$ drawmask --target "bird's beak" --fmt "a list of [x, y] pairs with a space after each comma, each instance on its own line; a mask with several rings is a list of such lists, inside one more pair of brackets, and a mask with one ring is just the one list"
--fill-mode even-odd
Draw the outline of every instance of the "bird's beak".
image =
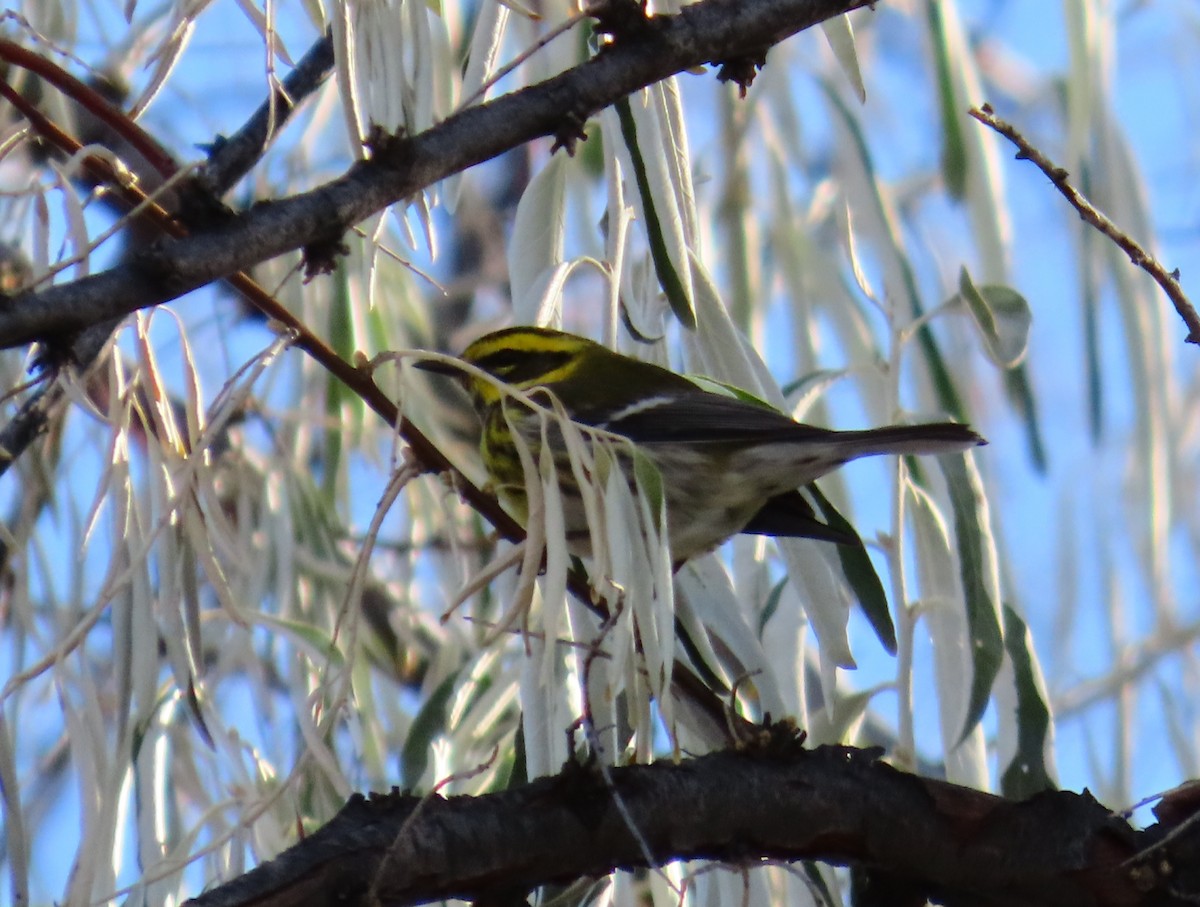
[[441, 360], [426, 359], [414, 362], [413, 367], [420, 370], [437, 374], [445, 375], [461, 379], [464, 374], [454, 363]]

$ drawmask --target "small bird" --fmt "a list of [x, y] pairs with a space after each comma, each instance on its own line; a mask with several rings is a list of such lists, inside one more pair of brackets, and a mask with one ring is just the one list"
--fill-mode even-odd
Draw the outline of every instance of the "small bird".
[[[482, 421], [481, 455], [497, 493], [520, 520], [528, 519], [525, 476], [509, 423], [513, 424], [536, 459], [543, 442], [544, 417], [506, 395], [501, 384], [538, 397], [538, 387], [552, 393], [573, 422], [627, 438], [659, 469], [663, 483], [671, 555], [676, 565], [707, 552], [738, 532], [844, 540], [841, 532], [820, 522], [797, 489], [851, 460], [872, 455], [942, 454], [962, 451], [987, 442], [965, 425], [950, 422], [892, 426], [856, 431], [834, 431], [800, 423], [765, 405], [709, 391], [675, 372], [615, 352], [582, 336], [544, 328], [512, 327], [481, 336], [465, 349], [462, 360], [498, 380], [494, 382], [442, 362], [422, 361], [417, 368], [459, 377]], [[554, 449], [569, 546], [575, 554], [588, 555], [591, 537], [582, 501], [561, 430], [549, 430], [545, 436]], [[632, 459], [622, 458], [622, 469], [632, 473]]]

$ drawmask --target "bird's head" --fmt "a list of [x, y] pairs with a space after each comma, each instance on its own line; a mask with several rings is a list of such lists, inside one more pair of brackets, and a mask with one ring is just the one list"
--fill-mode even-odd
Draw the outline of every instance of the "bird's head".
[[[546, 328], [519, 326], [503, 329], [486, 335], [472, 342], [461, 355], [462, 360], [504, 383], [522, 391], [527, 391], [535, 387], [559, 388], [582, 368], [615, 355], [600, 344], [579, 336]], [[477, 408], [489, 408], [501, 399], [503, 393], [493, 382], [457, 368], [452, 363], [427, 361], [416, 365], [423, 370], [453, 375], [463, 383]]]

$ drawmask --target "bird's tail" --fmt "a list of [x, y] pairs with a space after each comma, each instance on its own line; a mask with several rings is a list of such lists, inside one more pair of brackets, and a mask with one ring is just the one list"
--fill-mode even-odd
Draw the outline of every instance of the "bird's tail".
[[882, 455], [927, 455], [959, 452], [978, 445], [986, 445], [987, 441], [966, 425], [949, 422], [909, 425], [892, 425], [872, 429], [834, 432], [830, 441], [843, 452], [847, 460], [865, 456]]

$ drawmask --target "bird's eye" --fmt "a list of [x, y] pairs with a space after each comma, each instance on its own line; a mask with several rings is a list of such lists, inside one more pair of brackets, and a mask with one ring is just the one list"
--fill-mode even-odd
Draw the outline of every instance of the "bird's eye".
[[486, 371], [508, 382], [517, 384], [538, 379], [546, 375], [565, 364], [571, 357], [569, 353], [554, 351], [534, 351], [503, 349], [482, 358], [477, 364]]
[[506, 377], [517, 371], [521, 362], [525, 357], [513, 350], [504, 349], [498, 351], [483, 358], [479, 363], [481, 368], [499, 377]]

